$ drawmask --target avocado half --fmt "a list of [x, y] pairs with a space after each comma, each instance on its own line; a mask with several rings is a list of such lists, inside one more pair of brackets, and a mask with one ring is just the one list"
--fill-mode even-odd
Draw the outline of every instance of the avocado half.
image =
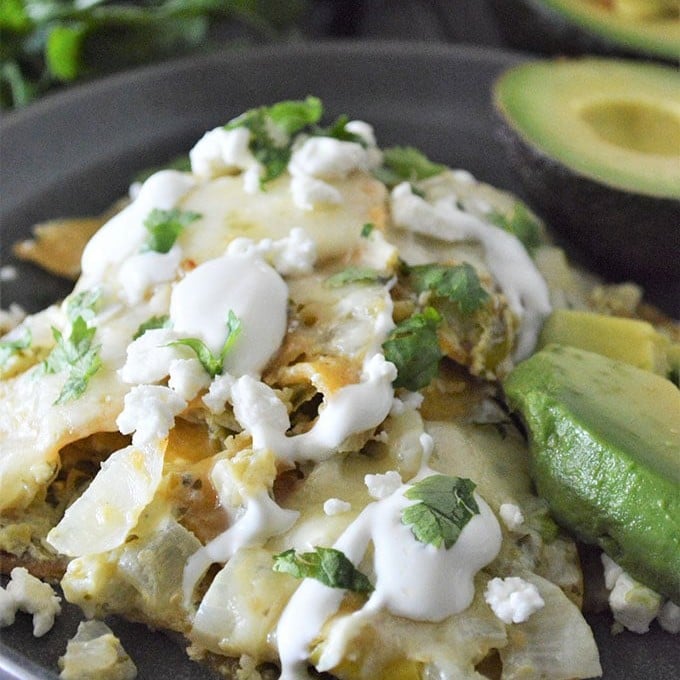
[[547, 54], [577, 55], [591, 53], [613, 56], [644, 56], [676, 63], [680, 57], [680, 22], [679, 9], [675, 0], [621, 0], [617, 3], [588, 0], [491, 0], [498, 20], [498, 27], [506, 42], [516, 48]]
[[557, 232], [562, 234], [590, 265], [609, 278], [636, 278], [643, 282], [660, 279], [668, 290], [675, 288], [680, 299], [680, 71], [672, 67], [651, 63], [593, 57], [585, 58], [530, 61], [505, 71], [494, 84], [494, 105], [501, 122], [501, 138], [531, 204]]

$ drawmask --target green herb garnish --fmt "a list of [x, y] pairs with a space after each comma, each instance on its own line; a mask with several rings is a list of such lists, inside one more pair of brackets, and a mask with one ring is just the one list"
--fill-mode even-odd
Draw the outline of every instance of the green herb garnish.
[[144, 221], [144, 226], [149, 232], [149, 236], [142, 249], [162, 253], [168, 253], [183, 230], [190, 224], [202, 216], [197, 213], [189, 211], [153, 209]]
[[[224, 128], [229, 130], [241, 127], [247, 128], [251, 134], [249, 147], [255, 158], [264, 167], [264, 174], [261, 180], [263, 184], [276, 178], [285, 171], [291, 156], [292, 135], [319, 121], [323, 113], [322, 101], [315, 97], [309, 96], [303, 101], [283, 101], [268, 107], [261, 107], [249, 110], [228, 123]], [[278, 127], [285, 140], [278, 139], [271, 129], [272, 124]]]
[[212, 378], [222, 373], [225, 358], [239, 334], [241, 329], [241, 320], [230, 310], [228, 316], [226, 325], [227, 329], [227, 336], [224, 344], [219, 354], [215, 354], [206, 346], [204, 342], [196, 338], [186, 338], [177, 340], [168, 344], [172, 346], [179, 345], [186, 346], [193, 350], [202, 366], [210, 376]]
[[357, 143], [365, 147], [366, 143], [363, 137], [355, 133], [350, 132], [346, 128], [349, 118], [346, 114], [342, 114], [329, 126], [324, 128], [318, 127], [311, 132], [317, 136], [327, 136], [341, 141], [345, 141]]
[[439, 174], [445, 170], [446, 166], [432, 162], [420, 151], [412, 147], [404, 147], [398, 146], [383, 150], [383, 165], [374, 172], [375, 177], [391, 188], [404, 181], [413, 183]]
[[469, 315], [484, 305], [491, 296], [482, 286], [476, 271], [468, 262], [453, 266], [434, 264], [411, 266], [405, 266], [409, 279], [415, 290], [419, 293], [430, 290], [436, 295], [450, 300], [455, 303], [463, 315]]
[[298, 553], [293, 549], [288, 550], [274, 556], [273, 570], [277, 572], [286, 573], [298, 578], [313, 578], [330, 587], [344, 589], [360, 593], [371, 593], [374, 588], [366, 576], [356, 568], [348, 558], [340, 551], [333, 548], [315, 547], [314, 552]]
[[363, 267], [351, 266], [332, 275], [325, 280], [325, 285], [332, 288], [338, 288], [353, 283], [384, 283], [388, 281], [390, 277], [386, 277], [378, 271], [369, 267]]
[[364, 224], [359, 235], [363, 238], [367, 238], [371, 235], [375, 228], [374, 224], [369, 222]]
[[14, 340], [0, 340], [0, 369], [4, 366], [10, 358], [21, 351], [29, 348], [32, 342], [32, 334], [29, 328], [24, 327], [20, 336]]
[[67, 317], [72, 323], [80, 316], [86, 321], [93, 319], [101, 299], [102, 289], [97, 287], [92, 289], [86, 290], [70, 295], [66, 300], [66, 311]]
[[169, 315], [159, 315], [157, 316], [153, 316], [141, 324], [133, 336], [133, 340], [135, 340], [142, 336], [146, 331], [155, 329], [168, 328], [171, 326]]
[[492, 223], [517, 237], [524, 246], [531, 256], [541, 244], [541, 228], [536, 219], [532, 217], [526, 206], [520, 202], [515, 202], [511, 213], [505, 215], [498, 212], [494, 212], [490, 214], [489, 218]]
[[405, 508], [402, 512], [402, 522], [411, 528], [412, 533], [420, 542], [433, 545], [438, 548], [443, 544], [447, 550], [454, 545], [463, 529], [473, 516], [480, 513], [479, 508], [473, 496], [476, 485], [469, 479], [436, 474], [429, 476], [413, 485], [404, 494], [407, 499], [421, 501]]
[[392, 362], [397, 368], [397, 377], [393, 383], [395, 387], [403, 387], [413, 391], [417, 390], [428, 385], [437, 374], [440, 360], [444, 356], [439, 345], [437, 330], [442, 320], [441, 316], [433, 307], [428, 307], [421, 313], [414, 314], [398, 324], [390, 333], [387, 340], [383, 344], [383, 349], [386, 360]]
[[70, 336], [66, 339], [58, 329], [52, 326], [52, 332], [56, 345], [43, 364], [45, 372], [52, 374], [64, 371], [68, 371], [67, 379], [54, 405], [61, 404], [78, 398], [84, 393], [91, 378], [98, 371], [102, 364], [99, 354], [100, 346], [92, 344], [96, 331], [95, 327], [89, 327], [85, 319], [81, 316], [77, 316], [72, 322]]

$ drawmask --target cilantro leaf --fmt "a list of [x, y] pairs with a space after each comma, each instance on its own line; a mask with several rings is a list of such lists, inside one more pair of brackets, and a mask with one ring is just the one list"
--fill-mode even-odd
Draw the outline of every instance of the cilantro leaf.
[[293, 135], [308, 126], [316, 123], [320, 120], [323, 113], [323, 105], [319, 98], [313, 96], [309, 96], [303, 101], [297, 100], [292, 100], [279, 102], [265, 109], [266, 113], [276, 125], [277, 125], [289, 135]]
[[149, 236], [143, 247], [144, 250], [149, 250], [161, 253], [166, 253], [170, 251], [181, 232], [190, 224], [202, 216], [198, 213], [187, 211], [181, 211], [177, 209], [163, 210], [154, 208], [144, 221], [144, 226], [149, 232]]
[[375, 229], [375, 225], [374, 224], [369, 222], [364, 224], [360, 233], [361, 238], [368, 238], [374, 230]]
[[32, 342], [32, 334], [29, 328], [24, 328], [20, 337], [14, 340], [0, 340], [0, 368], [2, 368], [12, 356], [24, 350], [29, 348]]
[[[259, 107], [247, 111], [225, 125], [227, 130], [245, 126], [251, 133], [249, 147], [255, 158], [264, 168], [264, 174], [261, 180], [262, 184], [272, 180], [279, 176], [285, 171], [291, 156], [292, 135], [319, 121], [324, 110], [319, 98], [309, 96], [303, 101], [283, 101], [268, 107]], [[288, 140], [281, 140], [274, 137], [271, 128], [272, 124], [278, 127]]]
[[375, 176], [386, 185], [391, 188], [404, 181], [413, 182], [426, 179], [441, 173], [445, 170], [446, 166], [431, 161], [421, 152], [413, 147], [407, 147], [398, 146], [383, 150], [383, 165], [374, 172]]
[[224, 344], [219, 354], [214, 354], [207, 346], [204, 342], [196, 338], [186, 338], [177, 340], [168, 344], [172, 346], [179, 345], [186, 346], [193, 350], [202, 366], [210, 376], [212, 378], [222, 373], [225, 358], [239, 334], [241, 329], [241, 323], [237, 316], [230, 310], [228, 316], [226, 325], [227, 329], [227, 336]]
[[428, 477], [416, 483], [405, 492], [405, 498], [421, 501], [405, 508], [402, 512], [402, 522], [411, 528], [412, 533], [420, 542], [433, 545], [438, 548], [443, 544], [447, 550], [454, 545], [463, 529], [474, 515], [481, 513], [472, 493], [477, 486], [469, 479], [436, 474]]
[[148, 330], [164, 328], [169, 328], [171, 324], [169, 315], [159, 315], [157, 316], [153, 316], [141, 324], [133, 336], [133, 340], [135, 340], [142, 336]]
[[366, 576], [356, 568], [348, 558], [340, 550], [316, 546], [314, 552], [298, 553], [293, 549], [288, 550], [274, 556], [273, 571], [289, 574], [297, 578], [313, 578], [332, 588], [339, 588], [361, 593], [371, 593], [374, 588]]
[[489, 217], [492, 223], [517, 237], [524, 246], [531, 256], [541, 244], [541, 229], [540, 225], [532, 215], [524, 204], [518, 201], [514, 205], [511, 213], [507, 214], [502, 214], [498, 212], [491, 213]]
[[417, 293], [432, 290], [437, 296], [446, 298], [454, 302], [463, 315], [469, 315], [484, 305], [490, 297], [489, 293], [482, 287], [476, 270], [468, 262], [460, 265], [450, 265], [432, 264], [412, 266], [406, 266], [410, 281]]
[[332, 275], [325, 280], [325, 285], [332, 288], [341, 287], [353, 283], [369, 283], [384, 282], [388, 281], [390, 277], [386, 277], [375, 269], [368, 267], [363, 267], [351, 266]]
[[347, 141], [357, 143], [365, 147], [366, 143], [365, 139], [359, 135], [351, 132], [346, 129], [349, 118], [346, 114], [342, 114], [329, 126], [324, 128], [318, 127], [313, 131], [313, 135], [330, 137], [342, 141]]
[[48, 373], [57, 373], [68, 369], [67, 379], [54, 405], [66, 403], [81, 396], [86, 389], [90, 379], [99, 369], [102, 363], [99, 355], [100, 345], [93, 345], [93, 339], [96, 331], [95, 327], [89, 327], [83, 316], [77, 316], [72, 323], [70, 336], [66, 339], [58, 329], [52, 327], [53, 336], [56, 342], [56, 346], [44, 362], [44, 370]]
[[386, 360], [395, 364], [398, 374], [396, 379], [393, 383], [395, 387], [403, 387], [414, 391], [426, 386], [437, 374], [440, 360], [444, 356], [439, 345], [437, 330], [442, 318], [440, 314], [432, 307], [428, 307], [421, 313], [415, 314], [401, 322], [390, 332], [388, 338], [382, 346]]
[[73, 323], [79, 316], [87, 321], [93, 318], [101, 298], [102, 291], [99, 287], [83, 291], [71, 295], [67, 298], [66, 311], [67, 317]]

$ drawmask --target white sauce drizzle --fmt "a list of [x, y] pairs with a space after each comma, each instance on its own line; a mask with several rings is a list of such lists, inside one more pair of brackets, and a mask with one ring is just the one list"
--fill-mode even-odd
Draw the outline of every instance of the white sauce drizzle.
[[222, 257], [207, 261], [192, 271], [174, 287], [170, 304], [170, 315], [175, 333], [180, 337], [200, 338], [215, 354], [220, 352], [227, 336], [226, 324], [229, 311], [233, 311], [241, 322], [241, 329], [224, 361], [224, 370], [236, 376], [259, 374], [279, 347], [286, 332], [288, 287], [278, 273], [258, 257], [227, 254]]
[[105, 277], [109, 267], [119, 264], [138, 251], [149, 234], [143, 224], [152, 209], [170, 210], [196, 185], [196, 179], [189, 174], [171, 170], [164, 170], [154, 174], [144, 182], [135, 200], [106, 223], [90, 240], [84, 249], [81, 261], [82, 275], [78, 283], [77, 290], [91, 288]]
[[[419, 542], [401, 520], [402, 509], [415, 502], [405, 498], [404, 493], [411, 485], [402, 485], [390, 495], [367, 506], [334, 544], [334, 548], [342, 551], [356, 567], [361, 561], [371, 540], [374, 548], [375, 589], [362, 609], [350, 616], [358, 618], [368, 616], [382, 609], [413, 620], [437, 622], [466, 609], [474, 598], [474, 577], [479, 570], [494, 559], [500, 550], [502, 537], [498, 521], [485, 501], [475, 493], [480, 513], [474, 516], [463, 529], [456, 543], [448, 550]], [[282, 668], [281, 680], [295, 680], [304, 676], [310, 647], [324, 623], [339, 607], [344, 595], [344, 590], [330, 588], [312, 579], [305, 579], [296, 591], [283, 612], [277, 627], [277, 642]], [[317, 667], [319, 671], [330, 670], [337, 661], [332, 655], [322, 655]], [[434, 472], [424, 466], [415, 479], [423, 479]]]
[[397, 226], [438, 239], [450, 242], [473, 240], [480, 242], [485, 250], [486, 261], [494, 277], [503, 291], [510, 307], [521, 322], [514, 356], [517, 361], [527, 357], [534, 347], [544, 319], [551, 311], [548, 288], [546, 283], [520, 241], [513, 235], [457, 208], [454, 201], [449, 197], [440, 199], [433, 204], [414, 194], [409, 183], [403, 183], [394, 188], [391, 195], [391, 208], [394, 221]]

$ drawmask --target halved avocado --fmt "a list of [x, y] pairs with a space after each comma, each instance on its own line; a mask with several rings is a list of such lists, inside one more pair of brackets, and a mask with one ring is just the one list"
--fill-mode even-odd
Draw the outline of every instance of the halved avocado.
[[542, 216], [584, 254], [588, 263], [609, 278], [632, 277], [642, 280], [661, 280], [666, 291], [675, 290], [668, 312], [677, 314], [680, 295], [680, 70], [652, 63], [592, 57], [588, 58], [531, 61], [507, 70], [494, 84], [494, 105], [502, 123], [502, 135], [512, 163], [524, 185], [528, 199]]
[[675, 62], [680, 58], [680, 11], [676, 0], [513, 0], [492, 0], [498, 19], [499, 29], [508, 43], [517, 48], [548, 54], [574, 55], [588, 53], [625, 56], [640, 55]]

